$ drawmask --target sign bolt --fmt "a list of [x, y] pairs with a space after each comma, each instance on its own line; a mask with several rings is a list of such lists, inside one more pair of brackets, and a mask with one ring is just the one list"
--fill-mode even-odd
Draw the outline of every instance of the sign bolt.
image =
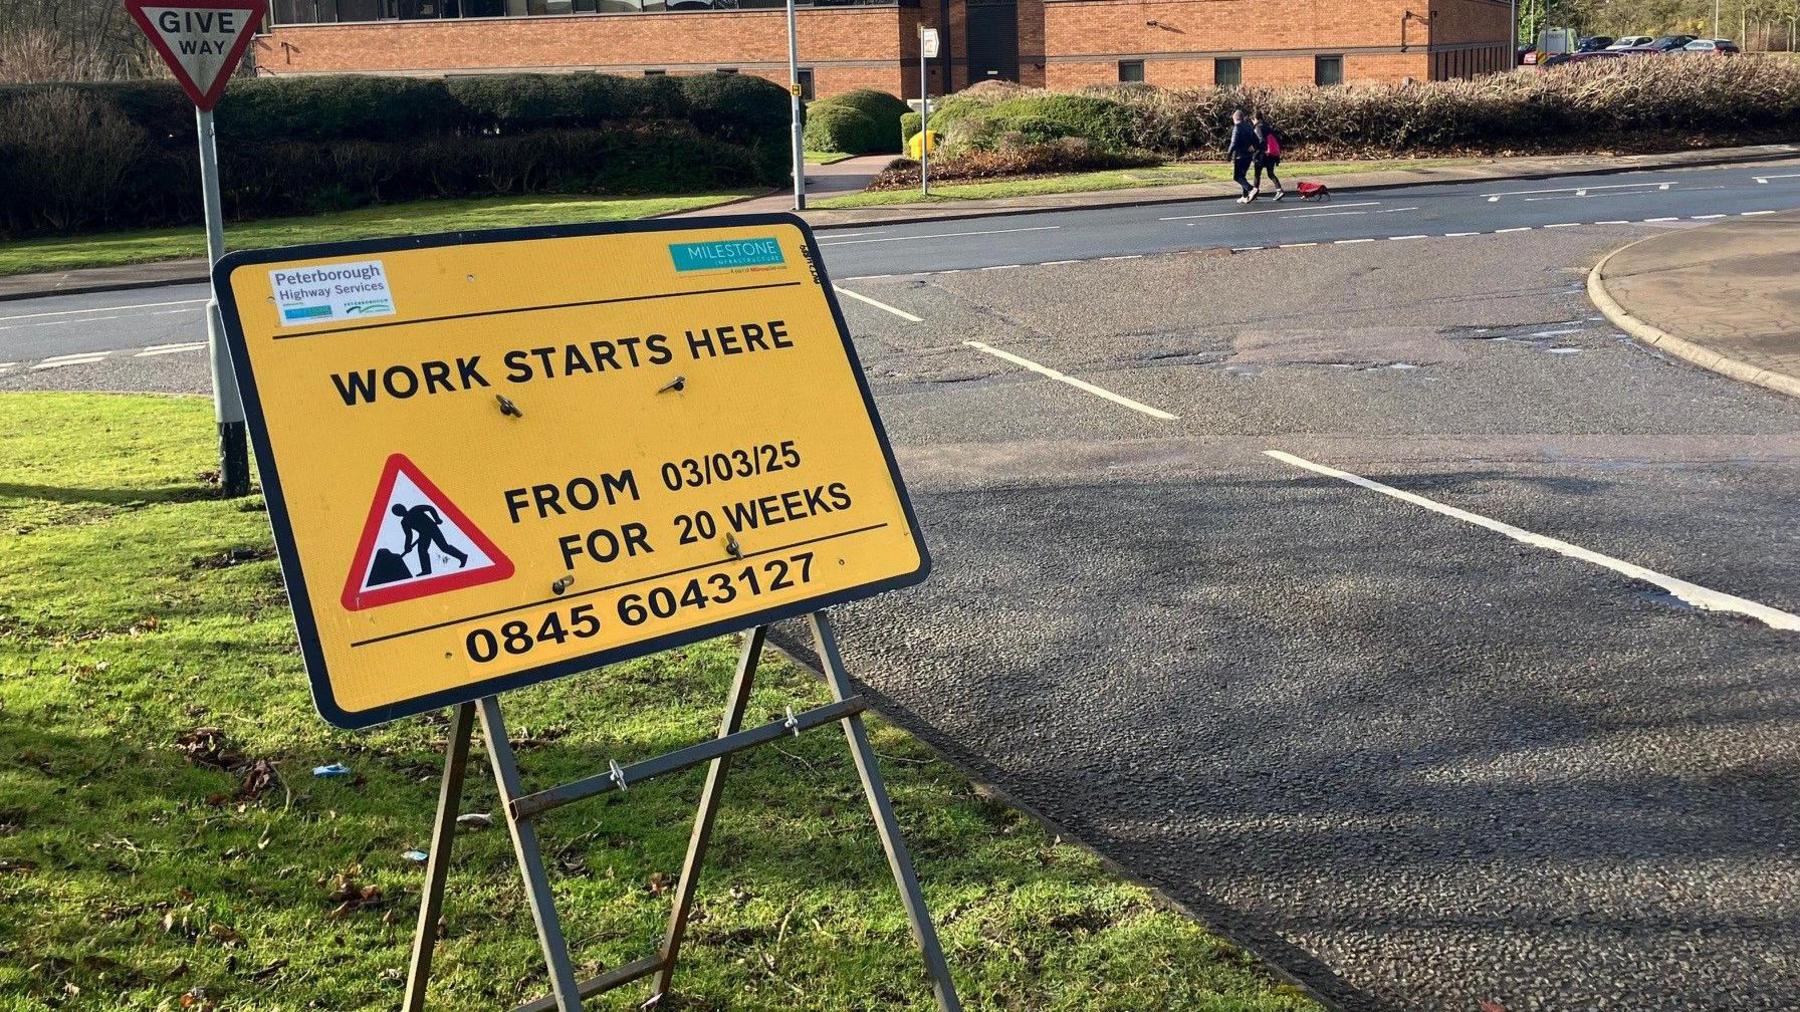
[[627, 785], [625, 775], [623, 770], [615, 760], [609, 759], [609, 778], [618, 788], [622, 792], [627, 790]]
[[508, 398], [502, 394], [495, 395], [500, 410], [503, 415], [519, 418], [523, 418], [522, 411]]
[[552, 583], [551, 588], [554, 594], [560, 595], [566, 592], [573, 584], [573, 579], [572, 575], [565, 575]]
[[725, 549], [730, 556], [735, 559], [741, 559], [743, 555], [741, 546], [733, 534], [728, 532], [725, 541]]
[[668, 383], [658, 389], [658, 393], [671, 391], [680, 392], [685, 389], [685, 377], [678, 375]]
[[801, 730], [791, 704], [786, 707], [786, 718], [783, 724], [784, 728], [790, 731], [796, 737], [800, 736]]

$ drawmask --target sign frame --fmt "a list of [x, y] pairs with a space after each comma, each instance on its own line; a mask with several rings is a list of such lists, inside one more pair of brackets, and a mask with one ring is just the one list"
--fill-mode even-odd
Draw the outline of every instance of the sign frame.
[[[144, 33], [195, 106], [202, 112], [210, 112], [222, 96], [246, 50], [261, 28], [268, 6], [255, 0], [124, 0], [127, 11]], [[145, 12], [145, 7], [169, 7], [242, 12], [247, 15], [248, 24], [227, 54], [218, 77], [205, 89], [192, 78]]]
[[[335, 242], [233, 252], [218, 260], [211, 277], [220, 301], [227, 344], [244, 403], [248, 425], [280, 564], [316, 709], [330, 725], [356, 731], [406, 717], [464, 703], [751, 628], [793, 619], [924, 581], [933, 567], [930, 554], [846, 321], [811, 228], [798, 215], [783, 213], [710, 216], [704, 219], [667, 219], [537, 226]], [[279, 462], [275, 458], [231, 278], [235, 271], [301, 259], [342, 259], [453, 246], [627, 234], [789, 226], [799, 230], [804, 255], [816, 273], [913, 542], [920, 562], [912, 572], [788, 602], [691, 627], [362, 710], [347, 710], [336, 703], [313, 609], [315, 593], [335, 601], [338, 587], [308, 588], [293, 533]]]

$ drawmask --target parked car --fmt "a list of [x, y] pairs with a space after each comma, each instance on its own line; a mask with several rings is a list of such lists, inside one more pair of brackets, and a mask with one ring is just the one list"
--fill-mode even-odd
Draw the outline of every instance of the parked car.
[[1602, 51], [1614, 43], [1615, 38], [1604, 36], [1590, 36], [1579, 39], [1577, 47], [1577, 52], [1589, 52]]
[[1689, 35], [1670, 35], [1659, 37], [1647, 45], [1660, 52], [1669, 52], [1681, 49], [1691, 42], [1695, 41], [1697, 37]]
[[1641, 46], [1646, 46], [1653, 42], [1655, 38], [1648, 36], [1626, 36], [1617, 38], [1605, 48], [1612, 51], [1618, 51]]
[[1519, 65], [1534, 65], [1537, 61], [1538, 56], [1535, 46], [1525, 46], [1518, 48], [1516, 54], [1517, 58], [1516, 63]]
[[1605, 63], [1623, 58], [1624, 52], [1600, 50], [1596, 51], [1580, 51], [1573, 53], [1554, 55], [1546, 58], [1540, 66], [1545, 69], [1561, 66], [1585, 63]]
[[1714, 39], [1695, 39], [1684, 46], [1680, 51], [1686, 53], [1697, 53], [1711, 55], [1735, 55], [1740, 52], [1739, 48], [1732, 40]]

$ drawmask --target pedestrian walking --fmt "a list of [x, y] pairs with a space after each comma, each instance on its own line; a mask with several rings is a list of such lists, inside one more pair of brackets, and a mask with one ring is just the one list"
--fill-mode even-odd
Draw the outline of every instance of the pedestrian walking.
[[1242, 195], [1237, 202], [1247, 204], [1256, 200], [1256, 187], [1250, 182], [1248, 175], [1254, 161], [1258, 141], [1252, 125], [1247, 121], [1243, 109], [1234, 109], [1231, 115], [1232, 129], [1228, 152], [1233, 164], [1233, 178], [1241, 187]]
[[1259, 111], [1251, 115], [1251, 126], [1256, 137], [1255, 156], [1255, 173], [1254, 190], [1259, 192], [1265, 171], [1275, 188], [1273, 200], [1279, 203], [1285, 196], [1282, 185], [1275, 171], [1282, 158], [1282, 150], [1278, 133]]

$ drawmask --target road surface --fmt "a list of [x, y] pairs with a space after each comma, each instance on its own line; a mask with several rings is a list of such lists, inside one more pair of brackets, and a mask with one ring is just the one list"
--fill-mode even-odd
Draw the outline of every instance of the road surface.
[[[838, 623], [849, 663], [895, 715], [948, 754], [1153, 882], [1348, 1008], [1442, 1012], [1493, 998], [1507, 1009], [1792, 1009], [1800, 983], [1800, 679], [1800, 403], [1659, 357], [1606, 326], [1583, 295], [1585, 270], [1605, 252], [1659, 228], [1800, 205], [1800, 166], [1751, 167], [1356, 192], [1327, 207], [1209, 202], [820, 233], [937, 565], [927, 584], [849, 607]], [[0, 386], [205, 390], [206, 357], [196, 349], [198, 289], [178, 288], [4, 304]]]

